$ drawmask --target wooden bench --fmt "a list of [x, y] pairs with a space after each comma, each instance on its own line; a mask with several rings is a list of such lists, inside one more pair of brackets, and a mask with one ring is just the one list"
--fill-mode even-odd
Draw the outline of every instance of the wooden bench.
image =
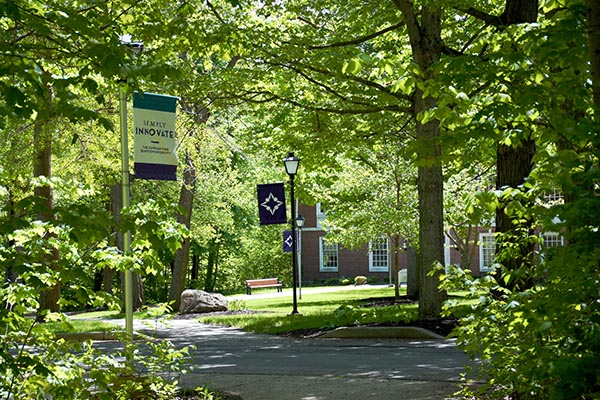
[[251, 295], [251, 290], [254, 288], [265, 288], [276, 287], [278, 290], [278, 292], [282, 292], [282, 285], [281, 281], [277, 278], [267, 278], [265, 279], [246, 280], [246, 290], [248, 295]]

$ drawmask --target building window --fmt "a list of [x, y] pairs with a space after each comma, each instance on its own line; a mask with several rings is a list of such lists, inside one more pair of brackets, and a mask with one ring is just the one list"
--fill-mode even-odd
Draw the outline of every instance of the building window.
[[547, 204], [562, 204], [564, 201], [564, 197], [562, 193], [563, 192], [561, 192], [555, 188], [554, 188], [552, 192], [548, 192], [544, 194], [544, 197]]
[[322, 236], [320, 239], [320, 272], [338, 272], [338, 243], [327, 243]]
[[376, 240], [369, 243], [369, 272], [389, 272], [389, 243], [387, 238], [380, 238]]
[[486, 272], [490, 270], [490, 268], [494, 262], [495, 251], [496, 247], [495, 240], [495, 233], [483, 233], [479, 235], [480, 268], [480, 272]]
[[558, 233], [550, 232], [546, 232], [542, 234], [543, 242], [543, 248], [545, 249], [558, 246], [562, 246], [563, 244], [563, 237]]
[[317, 224], [317, 228], [322, 229], [322, 225], [326, 218], [326, 213], [324, 209], [321, 204], [322, 203], [317, 203], [316, 208]]
[[564, 244], [564, 240], [562, 236], [558, 233], [552, 232], [546, 232], [541, 235], [542, 237], [542, 242], [540, 255], [541, 257], [541, 261], [549, 261], [550, 259], [557, 249], [553, 249], [553, 248], [561, 246]]

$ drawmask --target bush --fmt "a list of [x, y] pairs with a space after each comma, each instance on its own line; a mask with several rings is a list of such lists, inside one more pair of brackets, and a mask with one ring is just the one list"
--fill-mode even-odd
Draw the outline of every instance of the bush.
[[360, 285], [364, 285], [368, 282], [367, 277], [363, 276], [356, 276], [354, 279], [354, 283], [356, 286]]
[[228, 309], [232, 311], [242, 311], [247, 310], [247, 304], [245, 300], [240, 299], [236, 299], [229, 302], [228, 303]]
[[[1, 398], [30, 399], [131, 399], [173, 399], [178, 390], [176, 378], [184, 371], [183, 366], [185, 359], [189, 356], [188, 348], [178, 350], [169, 341], [145, 341], [145, 356], [136, 358], [138, 365], [137, 374], [119, 360], [125, 356], [124, 351], [116, 351], [108, 354], [92, 347], [90, 340], [82, 343], [58, 339], [44, 328], [44, 324], [39, 325], [34, 321], [17, 318], [13, 322], [20, 322], [20, 329], [13, 325], [6, 336], [4, 344], [21, 348], [17, 354], [0, 351], [0, 356], [8, 367], [0, 377], [0, 394]], [[138, 355], [143, 353], [132, 350]]]
[[328, 278], [330, 279], [326, 279], [323, 283], [324, 286], [336, 286], [340, 284], [340, 280], [337, 278]]
[[[481, 361], [485, 370], [471, 371], [474, 376], [489, 382], [483, 388], [489, 398], [530, 400], [537, 399], [569, 400], [600, 398], [600, 365], [597, 361], [597, 356], [600, 352], [600, 305], [598, 301], [598, 269], [600, 254], [592, 249], [594, 240], [600, 240], [594, 237], [561, 248], [549, 263], [545, 264], [539, 277], [544, 283], [526, 291], [504, 291], [502, 295], [489, 293], [499, 290], [500, 286], [491, 275], [476, 279], [472, 278], [467, 271], [456, 269], [445, 278], [444, 285], [448, 287], [461, 283], [478, 302], [472, 308], [472, 313], [462, 319], [457, 331], [459, 344], [472, 359]], [[464, 388], [463, 395], [474, 396], [469, 389]], [[447, 311], [453, 310], [453, 302], [446, 305]], [[575, 259], [578, 267], [572, 266]]]
[[[147, 341], [143, 343], [144, 351], [137, 352], [138, 375], [123, 363], [124, 351], [105, 353], [92, 347], [90, 342], [77, 343], [58, 338], [40, 321], [59, 322], [68, 326], [68, 320], [64, 314], [45, 311], [39, 313], [37, 321], [27, 316], [40, 308], [39, 300], [41, 292], [60, 282], [68, 289], [69, 296], [66, 300], [70, 307], [77, 305], [99, 307], [114, 299], [85, 288], [95, 269], [109, 267], [119, 271], [127, 268], [153, 270], [162, 258], [156, 251], [145, 248], [138, 249], [135, 257], [119, 252], [116, 248], [108, 246], [105, 240], [110, 234], [109, 230], [102, 229], [104, 212], [96, 213], [81, 200], [54, 208], [55, 219], [47, 222], [31, 221], [10, 210], [5, 211], [0, 226], [0, 270], [11, 272], [12, 279], [0, 287], [0, 329], [3, 335], [0, 344], [0, 363], [3, 367], [0, 376], [0, 399], [122, 399], [137, 398], [172, 399], [177, 390], [175, 377], [183, 372], [183, 361], [188, 355], [188, 349], [178, 350], [168, 341]], [[168, 223], [158, 223], [158, 218], [147, 226], [138, 226], [137, 237], [169, 246], [174, 252], [181, 238]], [[43, 209], [36, 198], [28, 198], [21, 206], [26, 209], [27, 202], [31, 202], [32, 209]], [[61, 254], [59, 258], [48, 260], [51, 254]], [[145, 398], [137, 395], [141, 391], [148, 394]], [[165, 229], [171, 233], [157, 232], [153, 230]], [[132, 377], [124, 384], [122, 376]], [[33, 211], [22, 215], [35, 215]], [[130, 350], [136, 352], [134, 344]]]

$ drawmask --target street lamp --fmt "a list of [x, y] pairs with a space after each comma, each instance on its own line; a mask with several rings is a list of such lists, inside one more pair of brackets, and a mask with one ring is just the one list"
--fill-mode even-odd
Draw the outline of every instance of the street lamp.
[[[130, 186], [129, 163], [129, 151], [127, 125], [127, 80], [125, 79], [120, 81], [120, 91], [119, 95], [120, 109], [121, 156], [122, 176], [122, 209], [130, 206]], [[131, 347], [133, 340], [133, 271], [129, 268], [124, 272], [125, 316], [125, 327], [127, 343], [126, 358], [127, 365], [133, 369], [133, 353]], [[139, 42], [131, 42], [131, 35], [125, 35], [120, 37], [121, 43], [137, 55], [141, 53], [143, 49], [143, 43]], [[123, 234], [123, 254], [129, 254], [131, 245], [131, 233], [128, 231]]]
[[[294, 192], [294, 178], [297, 172], [300, 160], [299, 158], [295, 157], [293, 152], [289, 152], [288, 157], [283, 159], [286, 171], [290, 178], [291, 215], [290, 226], [291, 224], [292, 248], [292, 263], [293, 285], [293, 310], [291, 315], [299, 315], [297, 308], [297, 295], [296, 291], [297, 285], [297, 263], [296, 226], [298, 222], [296, 218], [296, 214]], [[303, 225], [303, 218], [301, 221]]]

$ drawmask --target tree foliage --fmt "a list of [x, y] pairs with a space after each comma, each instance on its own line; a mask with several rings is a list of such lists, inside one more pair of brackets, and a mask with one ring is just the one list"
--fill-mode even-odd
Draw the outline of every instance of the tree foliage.
[[[542, 6], [543, 15], [538, 23], [512, 25], [499, 32], [492, 29], [485, 42], [492, 62], [479, 63], [476, 58], [471, 70], [480, 75], [489, 69], [489, 80], [496, 83], [488, 93], [483, 89], [470, 97], [477, 106], [470, 114], [465, 128], [494, 135], [507, 146], [517, 146], [527, 138], [534, 138], [536, 150], [532, 172], [518, 187], [503, 187], [496, 191], [492, 204], [503, 204], [506, 216], [517, 225], [533, 220], [539, 232], [560, 232], [564, 239], [565, 246], [544, 248], [536, 232], [524, 226], [502, 235], [504, 244], [497, 253], [497, 275], [474, 279], [458, 271], [467, 287], [479, 301], [458, 330], [459, 340], [470, 355], [481, 359], [488, 375], [488, 395], [497, 398], [518, 398], [583, 399], [596, 397], [600, 390], [598, 369], [592, 360], [597, 352], [599, 323], [597, 301], [598, 285], [597, 228], [594, 223], [598, 206], [594, 186], [598, 158], [596, 109], [590, 77], [587, 26], [584, 2], [544, 2]], [[548, 195], [558, 190], [563, 192], [563, 199], [550, 201]]]
[[[1, 312], [3, 328], [18, 341], [28, 340], [25, 313], [39, 306], [38, 292], [63, 282], [60, 304], [64, 307], [110, 303], [115, 299], [92, 289], [94, 276], [102, 266], [142, 272], [153, 303], [165, 300], [173, 275], [169, 265], [186, 234], [190, 236], [191, 254], [201, 267], [195, 286], [211, 289], [237, 288], [245, 278], [273, 275], [289, 278], [279, 230], [256, 226], [255, 183], [285, 180], [279, 159], [292, 148], [302, 159], [302, 173], [298, 175], [299, 198], [308, 202], [322, 201], [331, 212], [332, 233], [351, 246], [384, 233], [411, 237], [415, 229], [408, 223], [418, 202], [421, 277], [420, 317], [437, 317], [445, 292], [436, 287], [443, 272], [433, 267], [443, 259], [443, 204], [449, 224], [464, 227], [465, 244], [472, 226], [490, 223], [489, 214], [497, 211], [496, 224], [501, 225], [495, 275], [476, 279], [458, 272], [474, 295], [485, 293], [459, 330], [460, 340], [469, 353], [484, 360], [495, 395], [517, 398], [588, 398], [597, 396], [598, 310], [597, 192], [600, 41], [598, 4], [591, 0], [528, 0], [441, 2], [393, 0], [381, 3], [330, 0], [173, 2], [12, 0], [0, 3], [0, 64], [1, 194], [8, 208], [1, 218], [2, 266], [10, 280], [2, 289], [2, 298], [10, 307]], [[107, 212], [111, 188], [117, 181], [118, 140], [115, 132], [117, 87], [125, 82], [131, 88], [180, 96], [181, 159], [195, 166], [194, 190], [188, 231], [175, 222], [178, 184], [136, 181], [133, 186], [133, 205], [124, 213], [121, 228], [133, 231], [135, 253], [120, 255], [112, 239], [115, 230]], [[1, 355], [17, 378], [23, 365], [46, 377], [56, 372], [40, 359], [15, 359], [4, 341]], [[566, 240], [563, 248], [541, 249], [537, 231], [560, 232]], [[125, 32], [145, 44], [144, 54], [135, 57], [119, 40]], [[487, 177], [496, 172], [498, 187], [491, 191], [487, 179], [477, 181], [477, 186], [462, 185], [474, 177]], [[565, 194], [562, 202], [548, 203], [546, 195], [557, 190]], [[45, 386], [31, 380], [32, 392]], [[73, 185], [53, 177], [72, 178]]]

